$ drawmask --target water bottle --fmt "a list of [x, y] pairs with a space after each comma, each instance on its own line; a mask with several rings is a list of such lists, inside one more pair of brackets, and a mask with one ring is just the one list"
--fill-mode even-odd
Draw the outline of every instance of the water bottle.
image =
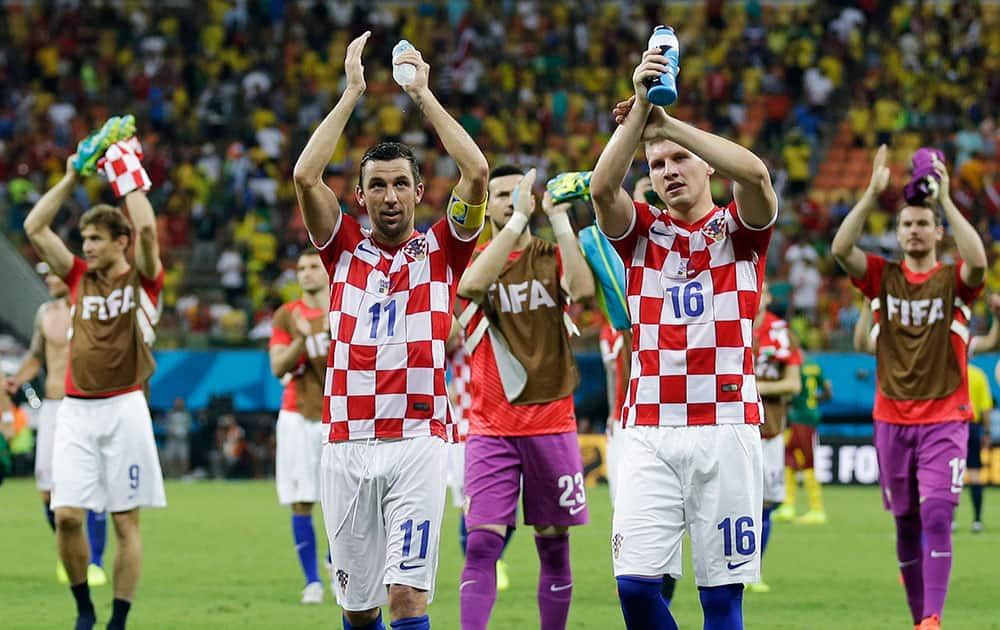
[[662, 55], [666, 57], [668, 70], [658, 78], [646, 79], [647, 95], [649, 101], [655, 105], [664, 106], [672, 104], [677, 98], [676, 76], [679, 68], [679, 44], [673, 29], [669, 26], [660, 25], [655, 28], [646, 49], [660, 48]]
[[403, 52], [416, 49], [408, 40], [402, 39], [396, 44], [392, 50], [392, 59], [393, 65], [392, 76], [396, 83], [402, 87], [404, 87], [414, 82], [416, 75], [416, 66], [412, 64], [406, 63], [397, 65], [395, 62], [399, 55]]
[[41, 401], [36, 391], [30, 382], [26, 382], [21, 385], [21, 389], [29, 405], [33, 409], [39, 409], [41, 406]]

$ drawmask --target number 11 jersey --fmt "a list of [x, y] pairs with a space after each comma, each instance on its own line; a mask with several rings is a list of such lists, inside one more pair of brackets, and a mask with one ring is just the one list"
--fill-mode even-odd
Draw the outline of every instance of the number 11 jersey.
[[753, 321], [757, 311], [764, 274], [765, 259], [774, 223], [755, 230], [740, 219], [735, 203], [712, 210], [698, 222], [688, 225], [671, 218], [667, 212], [636, 201], [633, 223], [623, 237], [610, 240], [625, 264], [627, 293], [633, 336], [631, 372], [622, 419], [623, 426], [690, 426], [724, 424], [759, 424], [764, 416], [756, 385], [753, 356]]
[[409, 438], [433, 435], [450, 442], [457, 441], [457, 426], [451, 414], [445, 382], [445, 344], [451, 329], [457, 283], [475, 248], [477, 236], [466, 241], [459, 238], [447, 217], [438, 221], [425, 234], [415, 231], [409, 240], [394, 248], [381, 247], [352, 217], [343, 214], [329, 242], [318, 247], [331, 281], [330, 322], [331, 341], [324, 388], [325, 401], [323, 419], [329, 426], [329, 442], [376, 438]]

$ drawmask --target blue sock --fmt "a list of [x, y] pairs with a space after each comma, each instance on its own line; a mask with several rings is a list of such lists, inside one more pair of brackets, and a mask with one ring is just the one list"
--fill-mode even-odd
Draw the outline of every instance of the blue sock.
[[303, 571], [307, 584], [320, 581], [318, 575], [316, 545], [312, 519], [311, 515], [300, 515], [292, 513], [292, 524], [293, 536], [301, 567]]
[[50, 507], [50, 503], [44, 503], [43, 506], [46, 514], [46, 518], [49, 525], [53, 532], [55, 531], [54, 511]]
[[400, 619], [390, 623], [392, 630], [430, 630], [430, 625], [429, 616], [425, 614], [425, 615], [418, 617], [412, 617]]
[[382, 620], [381, 610], [378, 617], [372, 622], [363, 626], [351, 625], [345, 616], [342, 615], [343, 630], [386, 630]]
[[464, 513], [460, 515], [459, 522], [459, 541], [463, 557], [465, 557], [467, 548], [468, 534]]
[[761, 553], [762, 557], [766, 550], [770, 536], [771, 530], [771, 513], [781, 504], [776, 504], [763, 507], [762, 518], [761, 549]]
[[730, 584], [713, 587], [699, 587], [699, 593], [704, 615], [704, 630], [743, 630], [742, 607], [743, 584]]
[[501, 549], [501, 554], [500, 558], [502, 559], [506, 549], [508, 546], [513, 536], [515, 531], [515, 527], [508, 527], [504, 539], [504, 545], [502, 551]]
[[630, 630], [677, 630], [678, 626], [661, 594], [662, 578], [648, 578], [628, 576], [619, 576], [617, 580], [620, 603], [626, 626]]
[[87, 518], [87, 527], [88, 539], [90, 550], [90, 563], [103, 568], [103, 555], [106, 542], [107, 512], [100, 512], [88, 511]]

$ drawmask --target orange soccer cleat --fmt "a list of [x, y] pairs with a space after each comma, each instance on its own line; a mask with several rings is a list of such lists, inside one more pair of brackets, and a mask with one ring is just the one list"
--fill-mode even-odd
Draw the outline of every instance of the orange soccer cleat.
[[915, 627], [915, 630], [941, 630], [941, 626], [940, 617], [935, 614], [923, 619], [920, 624]]

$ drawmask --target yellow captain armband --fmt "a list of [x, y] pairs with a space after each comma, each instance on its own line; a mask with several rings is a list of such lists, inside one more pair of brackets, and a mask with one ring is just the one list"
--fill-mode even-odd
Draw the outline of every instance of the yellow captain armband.
[[475, 230], [483, 225], [488, 196], [479, 204], [470, 204], [462, 200], [452, 191], [449, 202], [447, 212], [448, 216], [458, 225], [466, 229]]

